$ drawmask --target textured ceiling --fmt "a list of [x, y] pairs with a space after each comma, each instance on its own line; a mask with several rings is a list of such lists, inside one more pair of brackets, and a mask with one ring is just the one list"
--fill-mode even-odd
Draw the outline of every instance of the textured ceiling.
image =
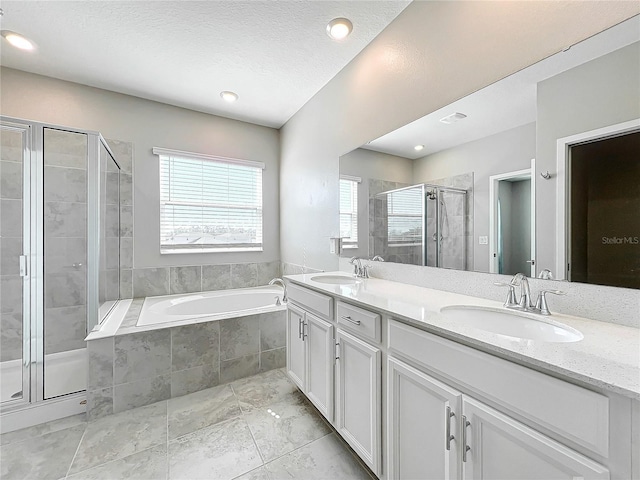
[[[12, 48], [2, 39], [0, 62], [5, 66], [205, 112], [277, 128], [281, 126], [391, 22], [411, 2], [404, 0], [382, 1], [178, 1], [21, 1], [3, 0], [2, 29], [20, 32], [38, 45], [36, 52], [28, 53]], [[333, 42], [325, 33], [326, 24], [335, 17], [348, 17], [354, 25], [353, 33], [344, 42]], [[223, 90], [235, 91], [240, 97], [235, 104], [227, 104], [218, 95]]]
[[[626, 21], [573, 46], [568, 50], [547, 58], [506, 78], [415, 121], [368, 143], [363, 148], [412, 159], [420, 158], [459, 145], [476, 140], [536, 121], [536, 84], [541, 81], [630, 44], [640, 41], [640, 16], [636, 16]], [[450, 125], [439, 122], [441, 118], [456, 112], [464, 113], [468, 117], [458, 122]], [[414, 145], [425, 145], [424, 149], [418, 153], [414, 149]]]

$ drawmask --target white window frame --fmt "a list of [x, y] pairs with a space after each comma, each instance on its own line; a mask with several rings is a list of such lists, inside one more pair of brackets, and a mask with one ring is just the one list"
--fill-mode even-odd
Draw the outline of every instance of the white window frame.
[[[355, 237], [342, 237], [342, 248], [347, 249], [357, 249], [359, 239], [358, 230], [358, 212], [360, 188], [359, 184], [362, 182], [362, 178], [348, 175], [340, 175], [340, 181], [349, 181], [355, 183], [355, 200], [354, 205], [355, 209], [350, 212], [345, 212], [339, 211], [339, 216], [346, 215], [350, 215], [352, 226], [355, 225]], [[339, 201], [339, 208], [340, 210], [341, 201]], [[341, 191], [340, 187], [338, 191]]]
[[[178, 244], [174, 245], [162, 244], [162, 232], [159, 237], [161, 254], [198, 253], [220, 253], [254, 251], [263, 251], [264, 239], [264, 211], [263, 207], [264, 193], [263, 187], [264, 177], [260, 171], [260, 201], [257, 207], [260, 213], [260, 220], [259, 225], [261, 242], [254, 244], [206, 244], [184, 245]], [[258, 162], [183, 151], [158, 147], [154, 147], [152, 151], [154, 155], [158, 155], [160, 163], [163, 157], [172, 157], [202, 161], [204, 162], [209, 161], [224, 164], [229, 164], [246, 166], [262, 170], [266, 168], [264, 162]], [[163, 206], [166, 204], [162, 197], [162, 185], [163, 177], [162, 166], [160, 165], [160, 222], [162, 230], [162, 216]], [[198, 207], [197, 202], [194, 202], [194, 206]], [[202, 207], [208, 204], [201, 203]]]

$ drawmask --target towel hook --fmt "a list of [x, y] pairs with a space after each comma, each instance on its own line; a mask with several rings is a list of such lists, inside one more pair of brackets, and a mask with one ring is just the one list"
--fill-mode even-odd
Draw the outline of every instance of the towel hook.
[[551, 173], [550, 175], [549, 171], [545, 171], [547, 172], [541, 172], [540, 175], [541, 177], [547, 180], [551, 178]]

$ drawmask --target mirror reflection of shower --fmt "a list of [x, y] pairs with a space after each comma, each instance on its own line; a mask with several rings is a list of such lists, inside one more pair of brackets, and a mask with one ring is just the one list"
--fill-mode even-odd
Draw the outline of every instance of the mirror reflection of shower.
[[379, 255], [392, 262], [448, 268], [467, 269], [466, 230], [466, 190], [462, 189], [429, 184], [419, 184], [386, 191], [374, 195], [372, 201], [374, 209], [373, 222], [370, 229], [372, 255]]

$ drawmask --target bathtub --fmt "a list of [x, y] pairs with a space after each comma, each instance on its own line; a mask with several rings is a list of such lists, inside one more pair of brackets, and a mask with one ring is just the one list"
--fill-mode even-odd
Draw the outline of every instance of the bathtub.
[[184, 324], [215, 320], [285, 309], [282, 299], [283, 290], [279, 287], [269, 286], [186, 294], [152, 297], [147, 297], [144, 302], [136, 326], [141, 327], [173, 323]]

